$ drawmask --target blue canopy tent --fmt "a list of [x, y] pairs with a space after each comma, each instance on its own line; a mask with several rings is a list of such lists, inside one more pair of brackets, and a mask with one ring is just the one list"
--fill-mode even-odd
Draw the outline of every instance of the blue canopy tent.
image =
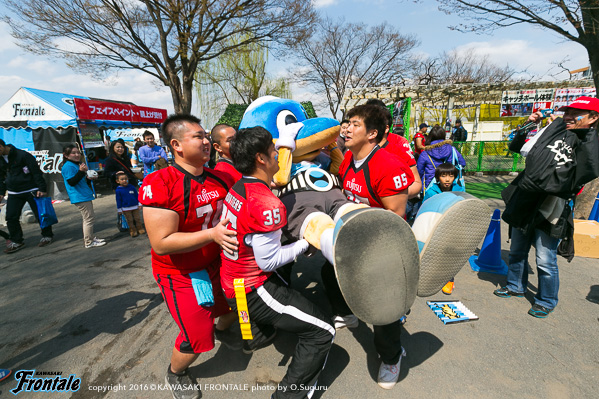
[[62, 149], [66, 144], [79, 142], [85, 155], [89, 168], [99, 169], [98, 159], [106, 155], [105, 140], [105, 132], [119, 131], [123, 134], [134, 129], [149, 128], [156, 130], [166, 117], [166, 110], [137, 106], [131, 103], [105, 100], [22, 87], [0, 108], [0, 138], [16, 147], [31, 152], [37, 159], [41, 169], [45, 173], [49, 194], [55, 199], [68, 199], [60, 171], [63, 160]]
[[76, 142], [78, 133], [77, 120], [74, 105], [74, 98], [86, 99], [88, 97], [77, 96], [23, 87], [16, 92], [5, 104], [0, 107], [0, 138], [20, 149], [27, 150], [35, 156], [47, 181], [49, 193], [55, 199], [67, 199], [62, 177], [60, 173], [60, 167], [62, 163], [62, 149], [64, 145]]

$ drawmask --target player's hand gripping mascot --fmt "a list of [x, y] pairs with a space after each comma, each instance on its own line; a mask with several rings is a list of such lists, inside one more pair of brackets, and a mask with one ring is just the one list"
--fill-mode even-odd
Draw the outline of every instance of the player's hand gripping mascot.
[[[437, 292], [460, 270], [482, 239], [491, 214], [486, 204], [464, 193], [458, 196], [451, 193], [437, 195], [435, 205], [421, 209], [422, 220], [415, 223], [417, 236], [404, 220], [392, 212], [349, 201], [341, 190], [336, 175], [343, 157], [335, 144], [340, 129], [339, 122], [330, 118], [309, 118], [299, 102], [267, 96], [256, 100], [247, 108], [239, 128], [262, 126], [272, 134], [279, 153], [279, 171], [273, 179], [280, 188], [280, 199], [287, 208], [288, 224], [284, 229], [286, 236], [292, 239], [304, 238], [313, 246], [321, 250], [326, 259], [334, 265], [339, 286], [350, 308], [358, 318], [369, 323], [383, 325], [396, 321], [412, 306], [416, 296], [428, 296]], [[452, 226], [465, 210], [465, 218], [475, 217], [475, 221], [465, 219], [461, 225], [470, 228], [453, 246]], [[329, 147], [330, 159], [321, 155], [322, 147]], [[421, 266], [420, 259], [427, 259], [428, 263]]]

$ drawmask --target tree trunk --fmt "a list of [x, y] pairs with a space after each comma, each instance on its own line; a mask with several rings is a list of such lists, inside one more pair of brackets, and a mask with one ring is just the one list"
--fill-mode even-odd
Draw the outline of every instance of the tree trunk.
[[[596, 88], [599, 89], [599, 29], [598, 25], [599, 15], [599, 9], [597, 6], [597, 0], [580, 0], [581, 9], [581, 13], [584, 30], [585, 32], [582, 43], [588, 52], [592, 76]], [[597, 92], [597, 96], [599, 99], [599, 92]]]
[[[589, 43], [591, 47], [587, 47], [587, 51], [588, 51], [591, 70], [592, 75], [595, 87], [599, 89], [599, 40]], [[595, 94], [599, 99], [599, 91]]]
[[181, 107], [180, 105], [181, 112], [187, 114], [191, 114], [192, 103], [193, 97], [193, 73], [192, 76], [183, 76], [182, 90]]

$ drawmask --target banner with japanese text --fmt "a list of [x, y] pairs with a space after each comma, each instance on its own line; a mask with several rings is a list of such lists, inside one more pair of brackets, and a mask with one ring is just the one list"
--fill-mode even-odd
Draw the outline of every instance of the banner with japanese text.
[[167, 117], [167, 110], [147, 107], [143, 107], [132, 104], [110, 102], [95, 100], [90, 100], [75, 98], [75, 105], [76, 111], [79, 120], [89, 120], [114, 121], [134, 123], [138, 123], [161, 124]]
[[552, 102], [554, 95], [554, 89], [533, 89], [529, 90], [522, 90], [504, 91], [502, 94], [500, 117], [518, 117], [527, 116], [541, 109], [551, 108]]

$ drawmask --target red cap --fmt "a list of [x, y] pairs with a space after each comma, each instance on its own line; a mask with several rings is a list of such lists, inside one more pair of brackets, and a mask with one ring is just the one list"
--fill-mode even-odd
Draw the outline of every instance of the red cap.
[[568, 108], [572, 108], [599, 112], [599, 98], [581, 96], [574, 101], [570, 104], [566, 106], [559, 108], [559, 111], [562, 111]]

